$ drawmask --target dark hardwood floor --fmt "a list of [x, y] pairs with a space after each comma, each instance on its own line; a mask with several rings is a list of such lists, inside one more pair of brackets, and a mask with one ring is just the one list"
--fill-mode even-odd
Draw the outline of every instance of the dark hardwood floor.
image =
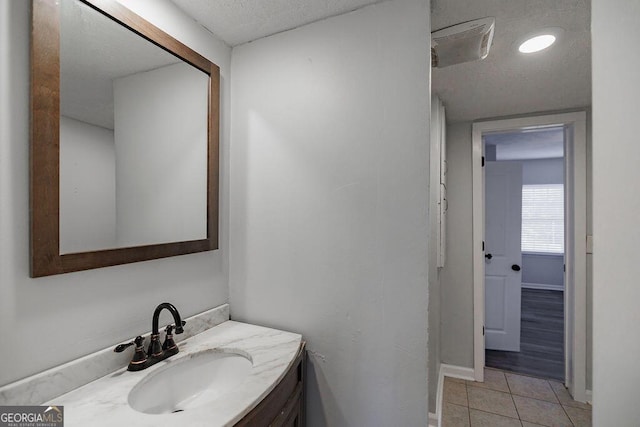
[[486, 350], [485, 355], [485, 366], [551, 379], [564, 381], [564, 307], [563, 292], [546, 290], [522, 289], [521, 332], [521, 352]]

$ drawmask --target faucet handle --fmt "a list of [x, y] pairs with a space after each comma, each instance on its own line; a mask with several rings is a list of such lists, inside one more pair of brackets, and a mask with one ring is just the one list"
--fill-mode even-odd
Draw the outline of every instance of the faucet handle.
[[174, 325], [170, 324], [164, 329], [166, 334], [164, 343], [162, 345], [162, 350], [168, 354], [174, 354], [178, 352], [178, 348], [173, 338], [173, 332], [174, 328], [177, 329]]
[[130, 347], [135, 344], [137, 348], [138, 346], [139, 348], [138, 341], [139, 339], [141, 343], [143, 338], [139, 335], [138, 335], [135, 340], [132, 341], [125, 344], [120, 344], [116, 346], [117, 347], [112, 350], [117, 353], [121, 353], [128, 347]]
[[120, 344], [114, 348], [114, 352], [115, 352], [119, 353], [124, 351], [124, 350], [130, 346], [134, 345], [134, 342], [130, 342], [125, 344]]
[[138, 335], [132, 342], [121, 344], [115, 347], [114, 351], [119, 353], [123, 351], [130, 346], [135, 344], [135, 351], [131, 361], [130, 361], [127, 369], [130, 371], [138, 371], [143, 369], [147, 367], [147, 361], [148, 357], [143, 348], [144, 337]]
[[118, 353], [122, 352], [127, 348], [135, 344], [137, 349], [138, 347], [142, 347], [143, 341], [144, 340], [142, 336], [137, 336], [132, 342], [121, 344], [117, 346], [114, 348], [114, 352]]
[[144, 338], [141, 336], [137, 336], [133, 342], [118, 345], [114, 350], [116, 352], [121, 352], [128, 347], [135, 344], [135, 351], [133, 356], [128, 366], [127, 370], [132, 371], [138, 371], [144, 369], [148, 366], [148, 357], [143, 348]]

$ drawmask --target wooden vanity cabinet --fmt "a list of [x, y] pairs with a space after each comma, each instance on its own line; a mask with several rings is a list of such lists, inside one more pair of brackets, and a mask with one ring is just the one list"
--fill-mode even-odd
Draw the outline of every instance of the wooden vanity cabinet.
[[305, 343], [303, 342], [295, 359], [288, 371], [278, 385], [254, 409], [235, 425], [235, 427], [305, 427], [304, 412], [304, 373]]

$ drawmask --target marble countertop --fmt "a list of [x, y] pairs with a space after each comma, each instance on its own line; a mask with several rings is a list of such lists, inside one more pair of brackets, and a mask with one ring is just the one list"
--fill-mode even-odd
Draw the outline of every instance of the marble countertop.
[[[65, 426], [120, 426], [124, 425], [149, 426], [232, 426], [255, 407], [265, 397], [270, 393], [284, 376], [298, 352], [302, 340], [301, 335], [233, 321], [227, 321], [178, 343], [180, 353], [145, 370], [138, 372], [129, 372], [124, 368], [46, 402], [45, 405], [64, 405]], [[176, 413], [152, 415], [138, 412], [131, 408], [127, 401], [129, 391], [146, 376], [170, 364], [201, 351], [214, 348], [220, 351], [247, 354], [251, 359], [253, 365], [249, 374], [242, 384], [204, 407], [199, 407]]]

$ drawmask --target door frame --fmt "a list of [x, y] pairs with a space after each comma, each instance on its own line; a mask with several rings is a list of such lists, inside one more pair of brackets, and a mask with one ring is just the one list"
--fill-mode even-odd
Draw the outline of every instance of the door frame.
[[487, 132], [517, 130], [538, 127], [564, 125], [566, 130], [564, 163], [565, 167], [565, 284], [564, 295], [565, 323], [565, 383], [574, 399], [583, 402], [587, 400], [586, 383], [586, 331], [587, 327], [586, 252], [586, 238], [587, 234], [586, 219], [587, 204], [586, 189], [586, 144], [587, 140], [586, 125], [586, 112], [574, 112], [475, 122], [472, 126], [472, 207], [473, 251], [474, 359], [474, 377], [476, 381], [484, 381], [485, 352], [484, 333], [484, 252], [482, 246], [484, 239], [484, 179], [482, 134]]

